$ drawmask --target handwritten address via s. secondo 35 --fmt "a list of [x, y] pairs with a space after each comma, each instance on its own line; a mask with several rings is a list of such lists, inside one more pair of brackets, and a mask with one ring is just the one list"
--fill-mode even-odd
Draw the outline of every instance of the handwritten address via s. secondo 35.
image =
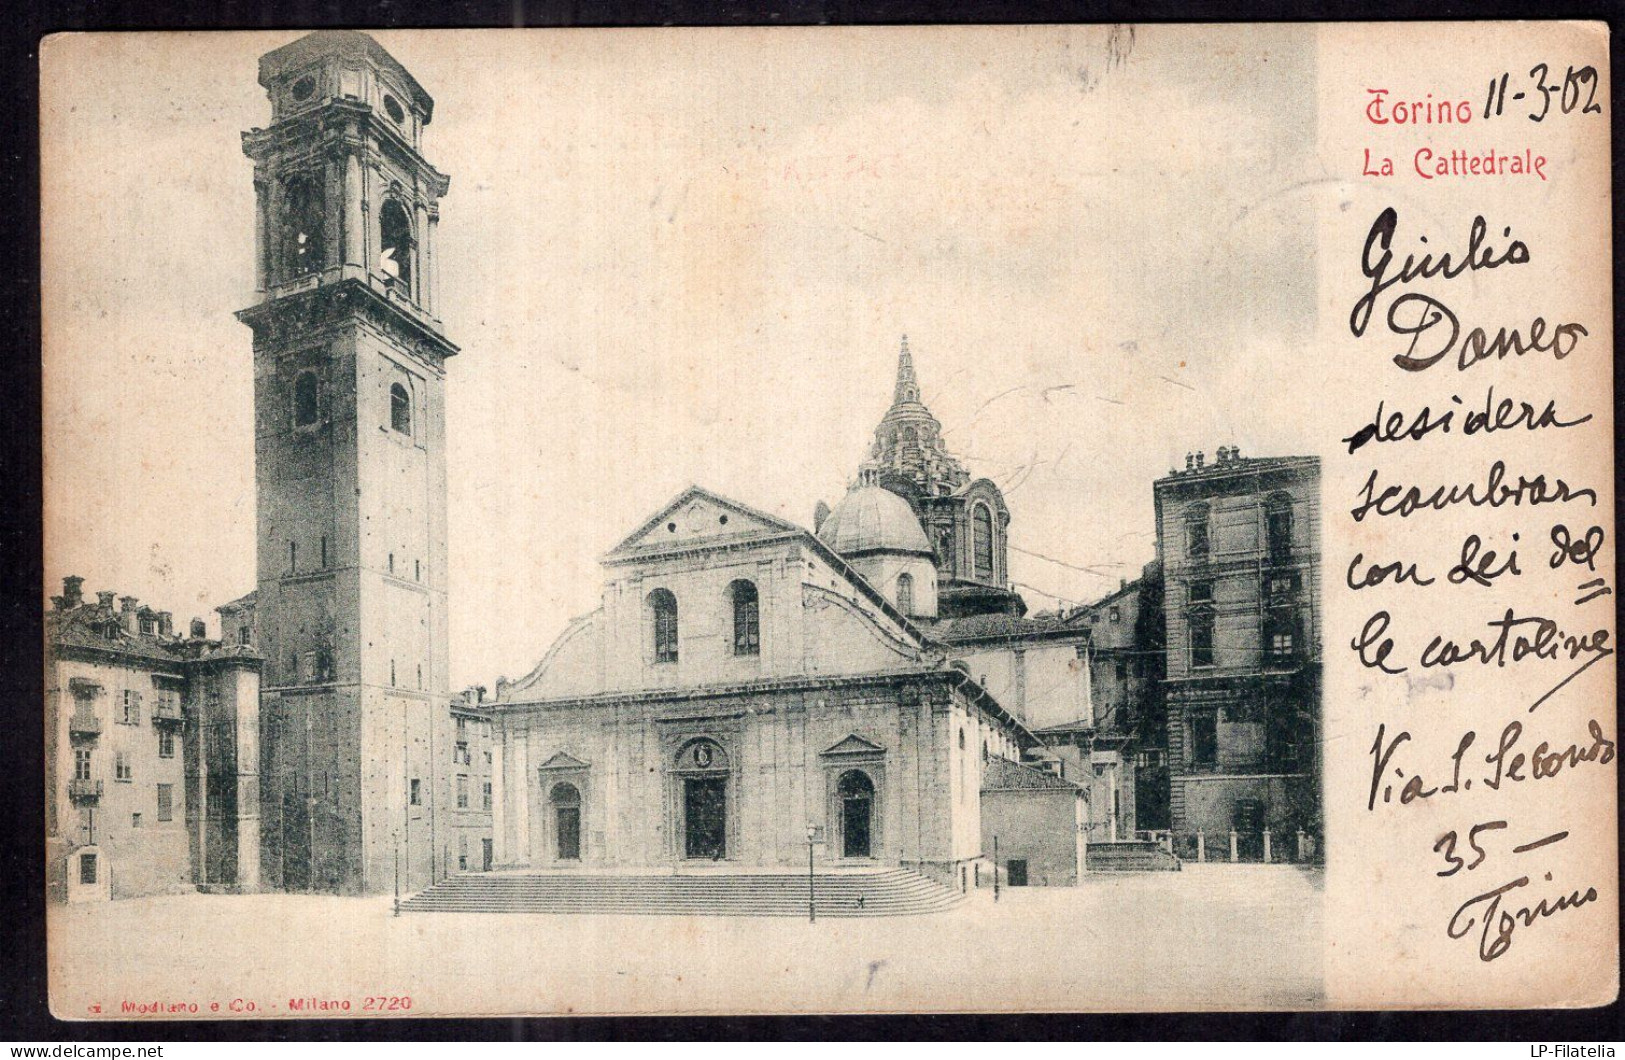
[[[1587, 814], [1527, 821], [1512, 793], [1540, 790], [1542, 805], [1561, 804], [1588, 772], [1617, 769], [1612, 700], [1573, 701], [1574, 680], [1613, 654], [1608, 460], [1575, 460], [1610, 448], [1609, 386], [1576, 384], [1576, 372], [1607, 382], [1607, 322], [1584, 318], [1597, 304], [1529, 315], [1531, 293], [1550, 293], [1572, 277], [1574, 249], [1503, 194], [1476, 208], [1460, 184], [1448, 199], [1424, 209], [1398, 196], [1370, 218], [1345, 304], [1356, 347], [1379, 353], [1375, 401], [1340, 439], [1360, 484], [1350, 503], [1333, 505], [1330, 516], [1363, 543], [1341, 575], [1362, 616], [1346, 646], [1370, 680], [1444, 689], [1469, 670], [1506, 675], [1506, 693], [1425, 718], [1391, 713], [1362, 738], [1368, 783], [1360, 793], [1362, 812], [1395, 820], [1476, 794], [1463, 820], [1426, 833], [1430, 871], [1455, 889], [1436, 927], [1479, 961], [1492, 963], [1517, 952], [1520, 937], [1614, 899], [1604, 878], [1588, 879], [1547, 859], [1564, 846], [1589, 841]], [[1432, 99], [1395, 106], [1398, 94], [1368, 89], [1365, 119], [1399, 125], [1490, 125], [1510, 156], [1530, 160], [1515, 174], [1489, 166], [1482, 176], [1543, 182], [1560, 178], [1554, 162], [1516, 141], [1527, 123], [1600, 123], [1596, 72], [1587, 66], [1555, 78], [1543, 62], [1524, 79], [1496, 74], [1483, 107]], [[1444, 383], [1418, 402], [1418, 379]], [[1442, 148], [1412, 144], [1404, 149], [1417, 157]], [[1381, 175], [1367, 150], [1364, 175]]]

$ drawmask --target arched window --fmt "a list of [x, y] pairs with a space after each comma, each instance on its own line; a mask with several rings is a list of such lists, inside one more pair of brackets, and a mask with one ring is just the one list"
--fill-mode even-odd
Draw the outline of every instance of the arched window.
[[975, 572], [976, 576], [982, 578], [992, 578], [994, 574], [994, 555], [993, 522], [991, 511], [985, 504], [977, 504], [973, 510], [973, 537]]
[[896, 586], [896, 603], [899, 611], [906, 615], [912, 615], [914, 611], [913, 579], [909, 573], [903, 573], [898, 576]]
[[649, 593], [648, 601], [653, 626], [654, 658], [657, 663], [675, 663], [678, 659], [678, 607], [676, 597], [668, 590], [661, 588]]
[[1291, 498], [1283, 493], [1274, 493], [1265, 502], [1265, 515], [1266, 543], [1269, 556], [1273, 559], [1284, 559], [1290, 557], [1292, 551], [1293, 515]]
[[581, 798], [579, 790], [572, 784], [562, 781], [551, 788], [549, 799], [553, 811], [555, 830], [555, 845], [556, 857], [560, 860], [581, 860]]
[[384, 205], [380, 214], [380, 231], [381, 245], [379, 268], [388, 276], [409, 291], [411, 286], [413, 237], [410, 218], [405, 208], [398, 200], [389, 199]]
[[1207, 504], [1201, 502], [1188, 509], [1185, 516], [1187, 556], [1192, 559], [1202, 560], [1208, 557], [1210, 549], [1209, 518], [1210, 511]]
[[294, 278], [319, 269], [325, 264], [325, 204], [320, 184], [310, 177], [301, 175], [291, 179], [284, 185], [283, 198], [284, 229], [283, 266], [286, 278]]
[[740, 579], [729, 584], [733, 613], [733, 653], [737, 656], [751, 656], [760, 654], [760, 631], [758, 590], [751, 581]]
[[296, 426], [304, 426], [316, 423], [318, 419], [318, 381], [315, 373], [307, 371], [299, 374], [295, 382], [294, 393], [294, 421]]
[[840, 827], [843, 857], [872, 857], [873, 811], [875, 789], [872, 780], [861, 770], [849, 770], [840, 777], [837, 787], [840, 815]]
[[405, 387], [398, 382], [390, 387], [390, 419], [392, 429], [397, 432], [410, 435], [412, 414], [410, 397]]

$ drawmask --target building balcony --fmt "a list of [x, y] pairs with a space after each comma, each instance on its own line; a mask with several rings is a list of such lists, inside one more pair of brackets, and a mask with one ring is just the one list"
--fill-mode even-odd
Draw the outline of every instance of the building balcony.
[[103, 790], [103, 782], [99, 779], [83, 779], [75, 778], [69, 780], [69, 786], [68, 790], [70, 798], [77, 801], [97, 800], [101, 797]]
[[76, 712], [70, 715], [68, 726], [70, 738], [93, 738], [99, 736], [102, 730], [101, 722], [95, 714]]
[[181, 703], [177, 701], [159, 701], [154, 706], [151, 719], [156, 723], [161, 722], [165, 723], [178, 724], [183, 721], [183, 713]]

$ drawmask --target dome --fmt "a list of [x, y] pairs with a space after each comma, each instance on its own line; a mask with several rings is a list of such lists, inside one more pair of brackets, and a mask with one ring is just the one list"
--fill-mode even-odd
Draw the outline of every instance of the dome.
[[884, 487], [871, 484], [854, 486], [824, 520], [817, 532], [817, 537], [832, 550], [844, 556], [882, 551], [919, 554], [934, 558], [930, 542], [907, 501]]

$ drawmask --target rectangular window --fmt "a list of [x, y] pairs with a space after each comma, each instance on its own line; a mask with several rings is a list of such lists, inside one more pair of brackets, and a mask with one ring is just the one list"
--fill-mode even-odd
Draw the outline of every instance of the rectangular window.
[[320, 539], [320, 566], [325, 569], [328, 564], [328, 559], [327, 538], [324, 534]]
[[1189, 596], [1191, 603], [1200, 603], [1204, 602], [1211, 603], [1214, 599], [1212, 582], [1204, 580], [1190, 583]]
[[175, 751], [174, 733], [169, 727], [159, 728], [158, 735], [158, 752], [160, 758], [173, 758]]
[[1118, 680], [1125, 680], [1127, 677], [1127, 663], [1123, 660], [1118, 660], [1115, 664], [1115, 675]]
[[75, 749], [75, 769], [74, 780], [87, 781], [91, 779], [91, 758], [92, 752], [88, 749]]
[[1190, 658], [1192, 668], [1210, 667], [1214, 665], [1214, 614], [1211, 610], [1201, 609], [1191, 614], [1189, 623], [1190, 627]]
[[138, 812], [136, 813], [132, 813], [131, 825], [132, 829], [138, 829], [142, 827], [142, 815]]
[[81, 853], [80, 858], [80, 884], [85, 885], [95, 885], [97, 881], [97, 853]]
[[460, 740], [456, 742], [454, 749], [454, 763], [459, 764], [466, 765], [470, 764], [470, 754], [467, 742]]
[[1266, 519], [1266, 530], [1268, 550], [1271, 558], [1283, 558], [1290, 555], [1292, 548], [1292, 515], [1289, 508], [1268, 512]]
[[157, 808], [157, 820], [161, 822], [173, 821], [173, 784], [157, 784], [156, 788]]
[[489, 780], [482, 784], [482, 808], [486, 811], [492, 810], [493, 801], [492, 798], [492, 784]]
[[295, 542], [289, 541], [289, 573], [296, 573], [298, 569], [297, 564], [297, 546]]
[[122, 697], [122, 708], [120, 721], [127, 725], [139, 725], [141, 718], [140, 714], [141, 698], [141, 692], [133, 690], [124, 690]]
[[132, 771], [127, 752], [118, 751], [115, 758], [115, 780], [127, 782], [132, 780]]
[[469, 805], [469, 790], [468, 777], [460, 774], [457, 778], [457, 808], [462, 809], [467, 809]]
[[416, 778], [410, 779], [410, 804], [414, 806], [421, 806], [420, 789], [420, 780]]
[[467, 836], [459, 836], [458, 863], [459, 871], [467, 871]]
[[1190, 721], [1191, 738], [1190, 759], [1191, 765], [1196, 768], [1212, 768], [1216, 765], [1217, 748], [1216, 714], [1211, 710], [1191, 714]]
[[239, 627], [238, 632], [238, 643], [241, 645], [249, 645], [251, 636], [249, 625], [244, 624]]
[[1187, 527], [1187, 555], [1194, 559], [1206, 558], [1209, 553], [1209, 538], [1208, 525], [1205, 519], [1189, 523]]

